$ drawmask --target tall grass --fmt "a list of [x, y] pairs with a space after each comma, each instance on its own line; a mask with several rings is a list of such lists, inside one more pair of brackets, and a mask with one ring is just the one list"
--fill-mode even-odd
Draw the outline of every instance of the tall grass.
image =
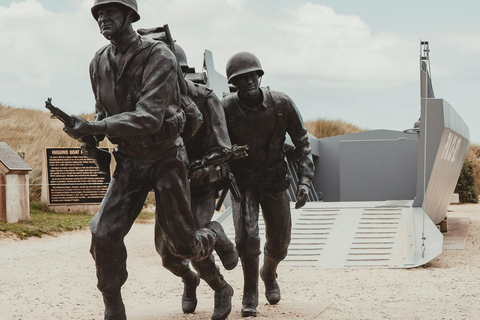
[[318, 138], [323, 138], [341, 135], [356, 133], [361, 132], [367, 130], [345, 122], [341, 120], [330, 120], [321, 118], [317, 118], [319, 119], [304, 122], [309, 133]]
[[[46, 147], [78, 147], [79, 143], [75, 140], [71, 138], [63, 132], [63, 124], [58, 120], [50, 118], [50, 113], [38, 110], [33, 110], [9, 107], [0, 105], [0, 141], [5, 142], [16, 152], [25, 152], [25, 160], [32, 169], [30, 176], [30, 195], [32, 201], [40, 200], [43, 157], [43, 152]], [[93, 118], [93, 115], [81, 115], [85, 118]]]

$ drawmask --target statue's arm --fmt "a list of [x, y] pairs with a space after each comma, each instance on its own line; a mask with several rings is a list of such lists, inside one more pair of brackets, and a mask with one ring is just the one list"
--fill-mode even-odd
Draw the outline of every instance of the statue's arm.
[[298, 109], [292, 100], [288, 97], [286, 97], [287, 105], [286, 128], [289, 135], [295, 147], [295, 152], [298, 165], [298, 170], [299, 184], [309, 185], [313, 179], [314, 175], [314, 166], [310, 143], [308, 137], [308, 133], [303, 121], [303, 119]]

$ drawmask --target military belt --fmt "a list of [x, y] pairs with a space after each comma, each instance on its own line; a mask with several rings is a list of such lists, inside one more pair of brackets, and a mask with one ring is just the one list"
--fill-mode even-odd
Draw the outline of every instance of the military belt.
[[256, 170], [252, 170], [244, 168], [238, 168], [236, 171], [234, 168], [234, 171], [239, 173], [239, 177], [244, 183], [249, 184], [261, 184], [275, 182], [285, 178], [287, 174], [287, 166], [284, 160], [271, 167]]

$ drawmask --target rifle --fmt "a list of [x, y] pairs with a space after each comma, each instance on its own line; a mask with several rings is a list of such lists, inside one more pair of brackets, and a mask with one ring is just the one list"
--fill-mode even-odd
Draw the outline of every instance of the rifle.
[[[111, 154], [107, 151], [97, 148], [98, 144], [97, 140], [95, 139], [94, 135], [89, 135], [81, 138], [77, 140], [82, 144], [82, 153], [84, 153], [83, 149], [86, 149], [88, 152], [88, 157], [92, 159], [96, 165], [100, 172], [108, 173], [111, 161]], [[45, 103], [45, 107], [52, 113], [51, 118], [57, 119], [63, 122], [65, 126], [69, 128], [73, 128], [76, 124], [76, 120], [70, 116], [60, 109], [56, 107], [51, 104], [51, 98], [48, 98]]]
[[[247, 156], [248, 145], [241, 146], [233, 145], [232, 148], [224, 148], [220, 154], [211, 158], [205, 158], [198, 160], [194, 161], [189, 164], [189, 170], [193, 172], [197, 170], [203, 169], [209, 167], [209, 166], [216, 167]], [[225, 199], [226, 195], [229, 190], [231, 191], [232, 195], [237, 202], [242, 202], [243, 197], [239, 189], [234, 176], [230, 171], [226, 178], [226, 185], [223, 189], [220, 197], [218, 203], [217, 201], [216, 210], [219, 211]]]
[[215, 167], [220, 165], [225, 164], [237, 159], [243, 158], [247, 156], [248, 145], [240, 146], [234, 145], [230, 148], [224, 148], [220, 154], [211, 158], [205, 158], [193, 161], [189, 165], [189, 171], [193, 172], [197, 170], [204, 169], [210, 166]]
[[226, 197], [228, 191], [231, 191], [232, 196], [234, 197], [235, 201], [240, 202], [243, 200], [243, 196], [240, 191], [236, 182], [236, 180], [233, 174], [234, 173], [228, 172], [228, 175], [226, 179], [227, 185], [223, 189], [220, 197], [218, 201], [215, 209], [216, 211], [220, 211], [222, 205]]

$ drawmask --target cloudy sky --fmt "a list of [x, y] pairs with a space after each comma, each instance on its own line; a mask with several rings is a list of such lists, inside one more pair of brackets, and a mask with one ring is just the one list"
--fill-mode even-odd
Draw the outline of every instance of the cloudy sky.
[[[341, 119], [364, 128], [400, 130], [410, 128], [419, 116], [419, 40], [426, 40], [430, 42], [433, 85], [436, 96], [449, 102], [465, 120], [470, 129], [471, 140], [480, 145], [480, 102], [475, 97], [480, 88], [480, 2], [471, 0], [443, 1], [321, 0], [138, 0], [141, 20], [133, 25], [136, 29], [158, 26], [168, 23], [174, 37], [187, 53], [189, 64], [198, 70], [202, 68], [204, 50], [208, 49], [213, 52], [216, 70], [224, 74], [226, 60], [238, 51], [251, 51], [259, 57], [265, 71], [262, 84], [291, 95], [306, 121], [318, 118]], [[90, 13], [93, 0], [0, 0], [0, 104], [43, 110], [46, 97], [53, 97], [53, 103], [70, 113], [89, 113], [93, 111], [94, 101], [89, 82], [88, 65], [95, 51], [106, 43]]]

